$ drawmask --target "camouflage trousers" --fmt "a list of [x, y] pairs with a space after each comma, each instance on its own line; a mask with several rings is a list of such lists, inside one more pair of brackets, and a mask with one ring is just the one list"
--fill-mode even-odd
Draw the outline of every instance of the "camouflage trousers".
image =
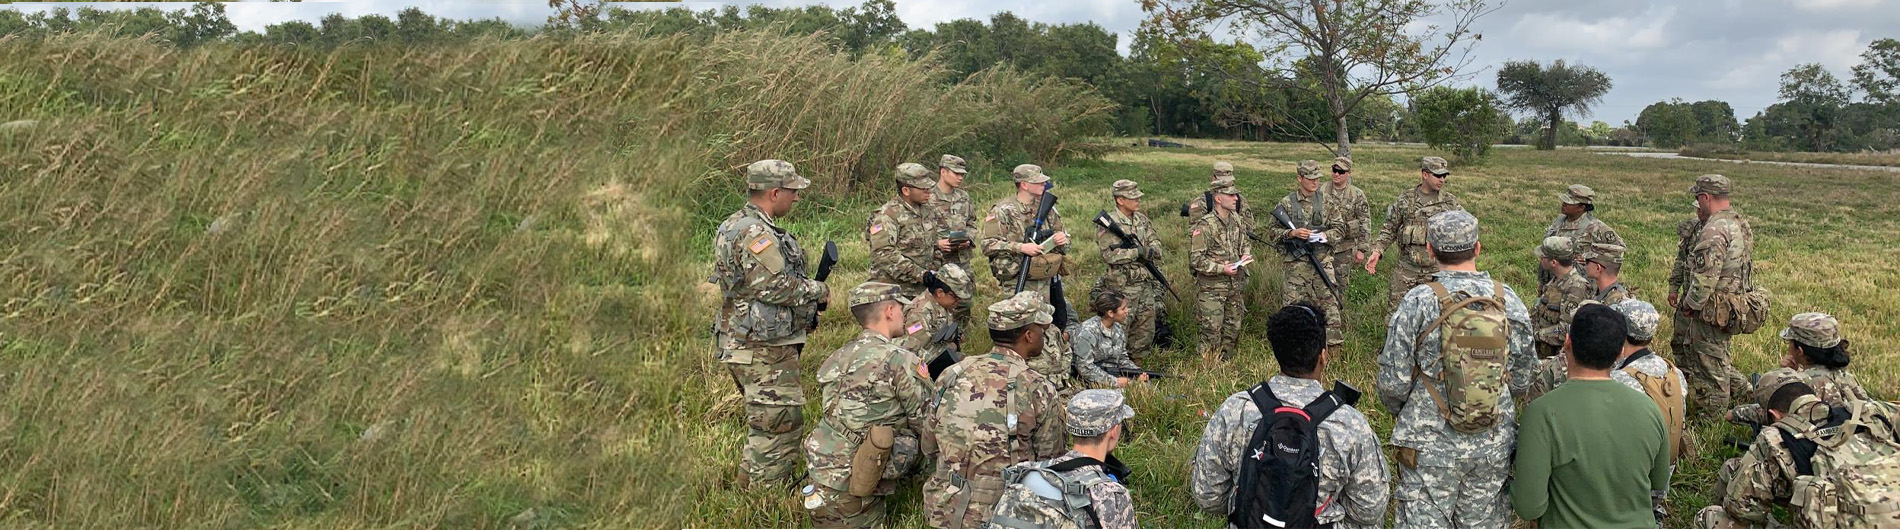
[[1434, 263], [1421, 265], [1407, 262], [1402, 256], [1395, 256], [1389, 282], [1389, 304], [1387, 309], [1388, 315], [1395, 310], [1408, 292], [1414, 287], [1431, 282], [1439, 267]]
[[814, 528], [882, 528], [886, 526], [887, 520], [884, 496], [854, 497], [848, 493], [813, 484], [813, 488], [821, 503], [818, 507], [809, 509]]
[[1363, 264], [1356, 262], [1353, 258], [1351, 250], [1332, 252], [1332, 264], [1334, 279], [1342, 294], [1349, 292], [1348, 287], [1354, 271], [1362, 268]]
[[798, 451], [803, 420], [802, 409], [806, 402], [800, 380], [800, 345], [789, 345], [738, 349], [723, 352], [720, 361], [724, 363], [743, 394], [746, 422], [749, 429], [740, 468], [754, 484], [790, 479], [799, 467]]
[[[1290, 305], [1299, 302], [1309, 302], [1323, 309], [1327, 315], [1326, 346], [1331, 347], [1343, 344], [1344, 316], [1339, 302], [1319, 274], [1307, 260], [1283, 260], [1284, 279], [1283, 294], [1283, 305]], [[1321, 266], [1330, 276], [1333, 272], [1333, 263], [1330, 255], [1322, 256]]]
[[1448, 452], [1418, 451], [1416, 467], [1408, 467], [1402, 462], [1397, 464], [1399, 479], [1393, 495], [1395, 502], [1395, 528], [1507, 528], [1511, 522], [1511, 512], [1504, 484], [1510, 474], [1510, 458], [1472, 458], [1461, 460]]
[[1694, 515], [1694, 525], [1698, 528], [1723, 529], [1731, 529], [1750, 528], [1748, 524], [1737, 520], [1730, 516], [1721, 504], [1727, 493], [1729, 483], [1740, 468], [1740, 458], [1729, 458], [1718, 471], [1714, 500], [1716, 504], [1702, 508]]
[[1228, 277], [1197, 277], [1197, 320], [1200, 331], [1198, 351], [1204, 360], [1212, 360], [1217, 357], [1222, 360], [1232, 359], [1236, 352], [1245, 310], [1244, 306], [1245, 276]]
[[1683, 371], [1691, 392], [1691, 403], [1695, 416], [1703, 418], [1719, 418], [1728, 410], [1730, 399], [1749, 402], [1753, 384], [1731, 364], [1729, 335], [1698, 319], [1677, 310], [1674, 321], [1674, 333], [1670, 342], [1677, 366]]

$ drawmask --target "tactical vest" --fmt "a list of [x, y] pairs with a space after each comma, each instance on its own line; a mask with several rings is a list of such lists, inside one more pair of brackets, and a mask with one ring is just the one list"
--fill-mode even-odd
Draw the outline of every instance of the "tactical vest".
[[797, 335], [816, 310], [813, 306], [784, 306], [741, 296], [737, 293], [747, 282], [734, 252], [740, 252], [741, 239], [753, 226], [762, 225], [777, 238], [777, 246], [785, 265], [779, 274], [807, 278], [807, 258], [794, 235], [764, 221], [753, 208], [748, 207], [727, 220], [718, 230], [719, 240], [724, 244], [716, 245], [714, 275], [708, 280], [719, 286], [723, 294], [721, 317], [715, 322], [715, 331], [735, 338], [743, 343], [767, 343]]

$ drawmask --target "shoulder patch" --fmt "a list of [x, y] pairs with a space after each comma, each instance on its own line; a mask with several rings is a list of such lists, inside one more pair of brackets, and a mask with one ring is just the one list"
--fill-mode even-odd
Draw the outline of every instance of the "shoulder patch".
[[880, 233], [883, 230], [882, 223], [873, 223], [869, 229], [869, 233], [873, 235]]
[[929, 375], [927, 364], [920, 363], [916, 365], [916, 374], [927, 382], [931, 379]]
[[1201, 235], [1202, 231], [1200, 228], [1196, 228], [1191, 232], [1191, 236], [1197, 236]]
[[760, 234], [747, 244], [747, 250], [754, 254], [759, 254], [772, 247], [775, 243], [771, 238], [764, 234]]
[[995, 213], [991, 213], [985, 218], [985, 222], [995, 221], [997, 217]]
[[919, 322], [911, 325], [907, 328], [907, 334], [914, 334], [920, 331], [925, 327], [924, 323]]

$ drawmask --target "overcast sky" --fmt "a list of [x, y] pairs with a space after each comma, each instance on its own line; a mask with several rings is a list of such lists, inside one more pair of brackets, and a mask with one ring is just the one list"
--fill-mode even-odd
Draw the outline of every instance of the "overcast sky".
[[[1900, 0], [1515, 0], [1480, 21], [1477, 28], [1485, 36], [1474, 52], [1476, 76], [1463, 84], [1492, 88], [1495, 68], [1506, 60], [1533, 59], [1545, 62], [1559, 58], [1595, 67], [1610, 75], [1615, 86], [1590, 118], [1617, 125], [1636, 116], [1647, 104], [1672, 98], [1688, 100], [1717, 99], [1729, 102], [1743, 121], [1777, 100], [1778, 74], [1800, 63], [1819, 62], [1845, 81], [1867, 45], [1876, 38], [1900, 38]], [[332, 12], [353, 16], [376, 13], [392, 16], [410, 5], [447, 18], [501, 18], [523, 25], [540, 24], [549, 13], [545, 0], [510, 1], [350, 0], [346, 1], [289, 3], [241, 2], [227, 8], [240, 30], [260, 30], [267, 25], [295, 19], [314, 21]], [[1143, 15], [1136, 0], [1074, 0], [1016, 5], [965, 0], [897, 0], [898, 15], [911, 27], [933, 28], [936, 23], [962, 18], [986, 19], [996, 11], [1008, 9], [1030, 20], [1048, 23], [1093, 22], [1119, 34], [1123, 52]], [[10, 8], [33, 12], [57, 6], [123, 7], [128, 4], [15, 3]], [[718, 2], [640, 4], [644, 7], [688, 6], [698, 10], [719, 7]], [[855, 6], [859, 1], [833, 0], [821, 2], [839, 7]], [[769, 5], [805, 5], [812, 1], [764, 1]]]

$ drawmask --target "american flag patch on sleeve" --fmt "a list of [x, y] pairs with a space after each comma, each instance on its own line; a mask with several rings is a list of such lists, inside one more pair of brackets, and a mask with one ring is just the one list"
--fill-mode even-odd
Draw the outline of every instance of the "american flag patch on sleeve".
[[907, 329], [907, 334], [914, 334], [918, 332], [924, 328], [924, 324], [920, 322], [911, 325]]

